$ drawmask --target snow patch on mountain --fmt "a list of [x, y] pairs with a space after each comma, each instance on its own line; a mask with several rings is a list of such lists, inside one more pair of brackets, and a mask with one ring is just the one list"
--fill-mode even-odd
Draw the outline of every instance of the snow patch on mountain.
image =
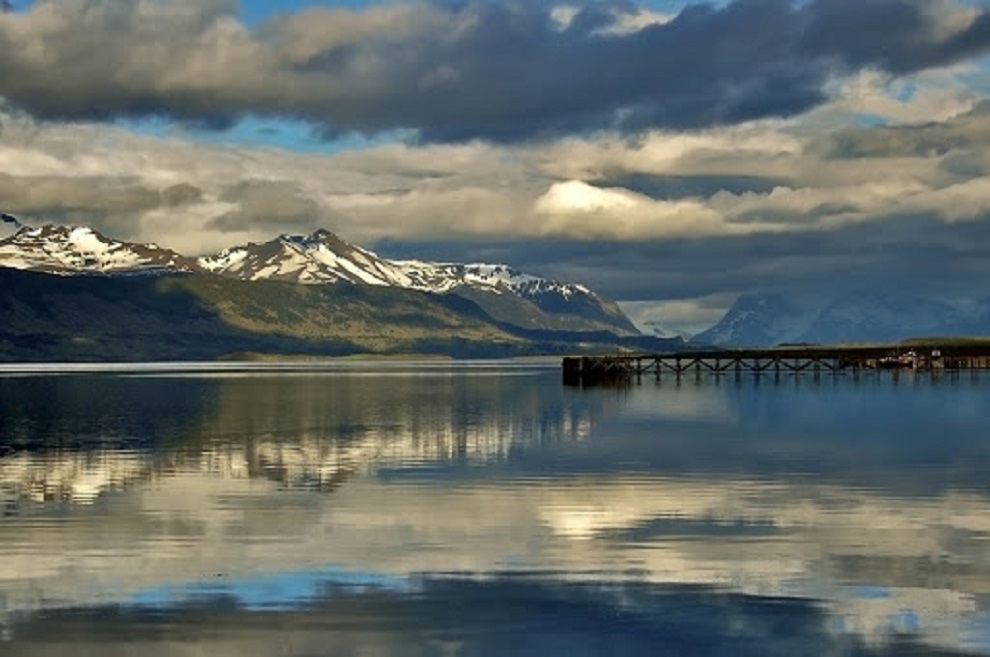
[[413, 287], [412, 282], [401, 269], [360, 247], [346, 243], [327, 231], [321, 230], [309, 236], [283, 235], [273, 241], [262, 243], [251, 243], [222, 251], [215, 255], [198, 258], [200, 268], [220, 275], [245, 280], [279, 280], [310, 284], [334, 283], [339, 281], [379, 286]]
[[199, 266], [207, 271], [242, 280], [279, 280], [310, 284], [331, 283], [340, 281], [380, 286], [393, 286], [434, 293], [448, 293], [463, 285], [484, 288], [496, 293], [509, 293], [531, 299], [544, 294], [557, 294], [566, 300], [578, 295], [595, 296], [591, 289], [579, 284], [560, 283], [520, 272], [504, 264], [477, 264], [436, 263], [417, 260], [387, 260], [371, 251], [346, 242], [328, 231], [320, 230], [309, 236], [283, 235], [272, 241], [238, 246], [198, 260]]
[[12, 236], [0, 241], [0, 266], [64, 275], [83, 273], [97, 274], [148, 273], [163, 271], [186, 271], [192, 267], [192, 262], [173, 251], [150, 244], [136, 244], [110, 239], [88, 227], [47, 225], [40, 227], [24, 227]]
[[540, 294], [560, 294], [565, 300], [580, 294], [593, 295], [590, 289], [582, 285], [561, 283], [524, 273], [502, 264], [477, 263], [473, 264], [439, 263], [430, 263], [418, 261], [396, 261], [392, 263], [397, 266], [414, 282], [410, 286], [424, 291], [447, 292], [461, 285], [468, 285], [487, 288], [497, 293], [513, 293], [525, 297], [532, 298]]

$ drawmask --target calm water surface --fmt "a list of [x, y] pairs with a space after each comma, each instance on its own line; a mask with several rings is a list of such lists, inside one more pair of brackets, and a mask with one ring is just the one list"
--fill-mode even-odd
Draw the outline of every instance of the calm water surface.
[[649, 380], [627, 389], [564, 390], [555, 364], [366, 363], [317, 367], [123, 367], [101, 372], [85, 368], [0, 371], [0, 654], [23, 655], [706, 655], [990, 655], [990, 377], [734, 377]]

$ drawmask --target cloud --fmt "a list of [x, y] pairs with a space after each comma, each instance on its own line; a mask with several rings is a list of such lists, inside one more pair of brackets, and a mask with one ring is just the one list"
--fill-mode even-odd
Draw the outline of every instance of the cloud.
[[[369, 377], [261, 380], [256, 377], [169, 379], [129, 377], [95, 386], [84, 376], [63, 381], [64, 403], [53, 407], [26, 381], [12, 381], [4, 388], [12, 403], [29, 405], [66, 433], [95, 431], [107, 441], [182, 432], [168, 450], [23, 450], [0, 461], [0, 477], [13, 512], [0, 526], [0, 545], [36, 545], [33, 553], [9, 548], [0, 566], [7, 620], [26, 621], [39, 611], [43, 627], [67, 607], [147, 603], [162, 621], [162, 607], [199, 597], [198, 615], [216, 598], [204, 594], [254, 592], [246, 600], [301, 608], [316, 603], [323, 588], [344, 604], [349, 589], [421, 591], [429, 573], [470, 572], [477, 581], [491, 581], [506, 569], [508, 554], [528, 582], [538, 572], [573, 573], [599, 593], [632, 575], [625, 567], [603, 569], [601, 564], [636, 564], [636, 581], [678, 585], [681, 594], [713, 583], [742, 592], [819, 598], [824, 585], [838, 614], [851, 613], [860, 627], [889, 629], [890, 615], [907, 606], [930, 615], [951, 644], [962, 631], [945, 620], [970, 622], [983, 584], [988, 499], [979, 469], [964, 466], [986, 455], [986, 447], [962, 429], [985, 419], [980, 386], [954, 384], [950, 394], [919, 396], [920, 403], [904, 405], [902, 389], [864, 391], [842, 384], [808, 395], [784, 380], [778, 393], [795, 404], [754, 404], [750, 386], [666, 386], [662, 405], [653, 390], [571, 396], [544, 405], [532, 377], [488, 377], [470, 390], [470, 421], [450, 420], [465, 403], [463, 388], [440, 377], [398, 377], [386, 391]], [[944, 468], [917, 467], [932, 462], [932, 404], [948, 402], [945, 437], [938, 447]], [[866, 599], [853, 583], [880, 575], [891, 595]], [[424, 464], [457, 481], [454, 486], [419, 486]], [[80, 635], [99, 636], [77, 608], [61, 615]], [[121, 545], [139, 545], [151, 531], [157, 540], [107, 559], [106, 536], [115, 536]], [[37, 520], [39, 511], [86, 519], [54, 528]], [[77, 506], [102, 492], [115, 504], [116, 513]], [[326, 621], [350, 631], [354, 626], [322, 608], [307, 632]], [[535, 481], [529, 474], [550, 462], [566, 479]], [[74, 493], [75, 505], [59, 500], [28, 502], [37, 492]], [[421, 404], [424, 380], [435, 386], [439, 404]], [[822, 481], [813, 485], [794, 465], [813, 467]], [[762, 623], [754, 652], [765, 651], [768, 624]], [[919, 579], [948, 583], [940, 590], [918, 588]], [[245, 536], [278, 537], [244, 548]], [[124, 616], [107, 608], [99, 613], [118, 625]], [[273, 628], [285, 630], [285, 608], [274, 616]], [[449, 620], [426, 604], [427, 613], [445, 627]], [[847, 424], [854, 412], [866, 413], [872, 421]], [[11, 431], [33, 437], [32, 427], [18, 423]], [[148, 524], [150, 514], [184, 521]], [[663, 628], [684, 615], [659, 615]], [[739, 616], [731, 613], [733, 638], [738, 638]], [[706, 536], [706, 549], [700, 550], [690, 536]], [[734, 449], [724, 449], [726, 434], [735, 437]], [[949, 550], [958, 559], [930, 559]], [[667, 549], [642, 549], [659, 540]], [[545, 631], [544, 621], [523, 626]], [[232, 522], [229, 500], [239, 502]], [[84, 407], [85, 417], [65, 411]], [[121, 406], [134, 412], [118, 419]]]
[[819, 118], [833, 113], [837, 125], [848, 125], [850, 117], [866, 118], [876, 123], [891, 125], [945, 121], [971, 110], [980, 102], [981, 97], [971, 80], [973, 76], [979, 75], [978, 65], [968, 63], [923, 72], [907, 77], [899, 77], [874, 69], [866, 69], [848, 79], [832, 95], [830, 102], [814, 112]]
[[206, 227], [224, 232], [244, 232], [260, 228], [275, 232], [310, 231], [322, 225], [320, 207], [313, 199], [306, 196], [298, 186], [286, 181], [260, 180], [248, 180], [226, 188], [220, 193], [219, 201], [234, 204], [235, 208], [211, 220]]
[[[630, 137], [617, 132], [569, 137], [541, 143], [394, 143], [314, 156], [277, 149], [198, 143], [180, 134], [158, 138], [96, 123], [50, 123], [7, 112], [1, 114], [0, 207], [30, 222], [84, 222], [118, 237], [154, 242], [195, 256], [237, 243], [267, 240], [278, 234], [327, 227], [348, 240], [381, 250], [385, 256], [449, 260], [503, 261], [533, 273], [582, 282], [616, 300], [653, 301], [728, 298], [746, 290], [783, 288], [804, 293], [861, 285], [864, 280], [889, 290], [906, 284], [952, 295], [980, 295], [979, 282], [989, 275], [986, 244], [990, 243], [990, 133], [987, 107], [977, 104], [972, 110], [917, 124], [843, 126], [774, 119], [688, 131], [653, 130]], [[922, 86], [913, 98], [902, 101], [907, 116], [913, 102], [928, 103]], [[837, 93], [847, 102], [846, 89], [862, 79], [850, 79]], [[822, 111], [856, 113], [855, 105]]]
[[970, 111], [942, 122], [930, 121], [912, 125], [896, 126], [855, 127], [842, 129], [816, 139], [810, 146], [811, 151], [826, 158], [846, 159], [867, 158], [916, 157], [941, 157], [954, 150], [968, 150], [978, 145], [990, 145], [990, 105], [984, 102]]
[[180, 183], [164, 189], [161, 194], [163, 204], [172, 207], [176, 207], [198, 203], [203, 200], [203, 191], [200, 189], [188, 183]]
[[722, 7], [692, 4], [675, 17], [653, 14], [625, 4], [574, 3], [567, 14], [544, 3], [467, 1], [382, 4], [358, 10], [315, 8], [278, 16], [252, 32], [235, 17], [236, 4], [226, 0], [39, 0], [29, 10], [0, 16], [0, 97], [36, 117], [51, 120], [98, 120], [158, 116], [222, 129], [246, 115], [297, 118], [311, 123], [327, 136], [412, 129], [425, 141], [489, 140], [506, 142], [609, 130], [636, 132], [658, 128], [693, 128], [796, 115], [826, 103], [834, 77], [874, 69], [897, 76], [960, 62], [984, 53], [990, 45], [990, 13], [945, 0], [934, 4], [920, 0], [738, 0]]
[[113, 232], [120, 237], [135, 236], [137, 219], [143, 213], [158, 207], [162, 199], [157, 190], [151, 189], [133, 180], [110, 179], [101, 177], [69, 177], [57, 176], [19, 177], [0, 173], [0, 207], [17, 215], [27, 217], [44, 216], [51, 222], [91, 224]]
[[534, 204], [534, 214], [541, 219], [540, 232], [545, 234], [578, 236], [588, 238], [606, 237], [624, 239], [746, 232], [768, 228], [764, 226], [733, 226], [724, 222], [721, 216], [696, 199], [686, 199], [675, 201], [655, 200], [621, 188], [600, 188], [578, 180], [554, 183]]

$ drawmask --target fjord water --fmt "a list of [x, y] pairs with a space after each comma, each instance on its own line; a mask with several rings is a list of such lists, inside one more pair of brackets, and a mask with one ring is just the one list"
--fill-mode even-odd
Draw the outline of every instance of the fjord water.
[[626, 388], [565, 389], [555, 363], [368, 363], [309, 366], [122, 366], [109, 370], [52, 368], [0, 370], [0, 655], [87, 655], [788, 655], [990, 654], [990, 378], [978, 375], [761, 376], [648, 379]]

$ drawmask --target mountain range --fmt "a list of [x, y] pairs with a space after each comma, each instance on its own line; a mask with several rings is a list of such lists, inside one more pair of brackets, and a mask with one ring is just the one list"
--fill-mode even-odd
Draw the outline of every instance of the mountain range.
[[935, 298], [907, 291], [896, 292], [854, 291], [815, 300], [791, 297], [776, 293], [753, 293], [740, 296], [722, 319], [716, 325], [692, 338], [693, 343], [732, 346], [769, 346], [781, 344], [808, 343], [824, 344], [866, 342], [890, 342], [921, 337], [953, 337], [990, 335], [990, 299], [963, 301]]
[[458, 356], [564, 353], [583, 345], [594, 348], [677, 348], [679, 340], [665, 341], [642, 336], [617, 305], [580, 284], [559, 282], [519, 272], [504, 264], [465, 264], [386, 259], [321, 229], [308, 236], [282, 235], [268, 242], [239, 245], [209, 256], [189, 257], [159, 246], [114, 240], [86, 226], [25, 226], [0, 243], [0, 311], [5, 319], [0, 331], [0, 360], [156, 360], [180, 358], [213, 358], [248, 352], [336, 355], [355, 353], [437, 353]]

